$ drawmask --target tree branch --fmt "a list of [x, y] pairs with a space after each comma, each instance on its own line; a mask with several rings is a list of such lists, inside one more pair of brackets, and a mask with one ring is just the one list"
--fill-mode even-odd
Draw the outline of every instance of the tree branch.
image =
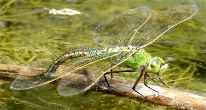
[[[149, 102], [167, 106], [178, 109], [194, 109], [201, 110], [206, 109], [206, 97], [201, 96], [190, 93], [172, 89], [171, 88], [167, 88], [161, 87], [154, 85], [147, 85], [154, 89], [158, 91], [159, 91], [160, 96], [159, 96], [153, 91], [142, 84], [141, 83], [137, 85], [136, 90], [148, 98], [146, 99], [137, 93], [132, 90], [132, 85], [134, 84], [123, 80], [120, 80], [113, 78], [109, 80], [111, 87], [112, 88], [108, 91], [108, 90], [106, 82], [102, 79], [94, 86], [90, 89], [93, 89], [104, 92], [109, 92], [109, 93], [122, 96], [124, 97], [133, 98], [131, 99], [145, 100]], [[15, 79], [18, 75], [22, 74], [29, 75], [25, 73], [28, 73], [33, 71], [35, 72], [44, 70], [46, 69], [37, 68], [31, 69], [27, 67], [10, 65], [5, 65], [1, 64], [0, 67], [0, 79], [7, 80], [11, 80]], [[82, 69], [75, 72], [81, 73], [85, 73], [91, 74], [92, 71], [88, 71], [88, 69]]]

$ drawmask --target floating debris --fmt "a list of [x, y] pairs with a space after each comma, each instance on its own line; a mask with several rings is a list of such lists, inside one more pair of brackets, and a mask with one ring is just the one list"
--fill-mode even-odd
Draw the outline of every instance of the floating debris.
[[81, 12], [79, 12], [79, 11], [66, 8], [59, 10], [54, 9], [50, 9], [49, 12], [49, 14], [60, 15], [72, 15], [81, 14]]

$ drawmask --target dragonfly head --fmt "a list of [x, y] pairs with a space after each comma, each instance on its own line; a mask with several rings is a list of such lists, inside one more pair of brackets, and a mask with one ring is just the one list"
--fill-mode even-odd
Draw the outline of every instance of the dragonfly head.
[[155, 58], [151, 59], [147, 67], [147, 72], [150, 73], [162, 73], [167, 70], [169, 66], [168, 67], [168, 63], [167, 65], [164, 60], [162, 58], [158, 57], [153, 57]]

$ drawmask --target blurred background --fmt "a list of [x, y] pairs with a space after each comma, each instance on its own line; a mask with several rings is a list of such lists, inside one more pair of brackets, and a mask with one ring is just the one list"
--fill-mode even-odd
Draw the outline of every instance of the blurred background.
[[[152, 10], [161, 11], [187, 4], [196, 4], [198, 8], [198, 13], [190, 19], [176, 26], [167, 32], [154, 42], [143, 49], [147, 50], [152, 56], [159, 56], [173, 61], [167, 62], [171, 68], [168, 71], [161, 75], [167, 85], [174, 89], [178, 89], [200, 95], [206, 96], [206, 60], [206, 21], [205, 17], [206, 13], [206, 8], [204, 8], [206, 4], [206, 0], [97, 0], [30, 0], [0, 0], [0, 63], [3, 64], [30, 66], [39, 59], [52, 54], [52, 58], [55, 58], [62, 54], [69, 48], [82, 46], [87, 47], [100, 48], [104, 48], [95, 43], [93, 39], [93, 34], [95, 27], [103, 21], [107, 20], [121, 13], [133, 8], [145, 6]], [[0, 108], [3, 109], [65, 109], [117, 109], [142, 109], [146, 110], [155, 109], [171, 109], [164, 106], [157, 105], [146, 102], [135, 100], [95, 91], [88, 91], [75, 96], [65, 97], [59, 95], [57, 91], [57, 85], [49, 84], [29, 90], [19, 91], [10, 90], [9, 87], [12, 81], [0, 77]], [[72, 9], [71, 15], [56, 15], [50, 10], [61, 10], [65, 8]], [[121, 76], [126, 79], [136, 78], [138, 74], [122, 74]]]

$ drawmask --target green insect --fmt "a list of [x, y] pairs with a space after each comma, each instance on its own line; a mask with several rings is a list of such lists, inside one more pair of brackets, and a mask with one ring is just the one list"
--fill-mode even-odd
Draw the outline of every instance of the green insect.
[[[121, 66], [130, 68], [134, 72], [140, 69], [140, 74], [133, 86], [132, 89], [144, 97], [141, 93], [138, 92], [135, 88], [139, 81], [142, 76], [144, 76], [144, 85], [156, 92], [158, 92], [147, 85], [146, 77], [149, 77], [149, 73], [155, 73], [165, 86], [165, 84], [159, 77], [159, 73], [163, 72], [169, 67], [162, 58], [158, 57], [153, 57], [142, 48], [153, 42], [157, 39], [163, 34], [171, 28], [180, 23], [192, 17], [198, 10], [196, 5], [186, 5], [167, 10], [158, 12], [152, 11], [146, 7], [141, 7], [129, 10], [105, 22], [103, 22], [97, 26], [94, 32], [94, 38], [95, 42], [101, 45], [109, 47], [110, 48], [97, 49], [85, 47], [74, 49], [65, 53], [51, 63], [47, 70], [41, 74], [37, 73], [29, 73], [29, 75], [22, 74], [15, 79], [9, 88], [16, 90], [22, 90], [34, 88], [48, 83], [58, 79], [62, 78], [59, 85], [59, 93], [65, 95], [74, 95], [82, 92], [88, 89], [96, 83], [103, 75], [109, 87], [110, 86], [107, 80], [105, 75], [113, 72], [108, 72], [117, 66]], [[93, 74], [80, 74], [77, 72], [75, 72], [84, 68], [88, 68], [94, 70]], [[68, 65], [64, 68], [61, 68], [62, 65]]]

